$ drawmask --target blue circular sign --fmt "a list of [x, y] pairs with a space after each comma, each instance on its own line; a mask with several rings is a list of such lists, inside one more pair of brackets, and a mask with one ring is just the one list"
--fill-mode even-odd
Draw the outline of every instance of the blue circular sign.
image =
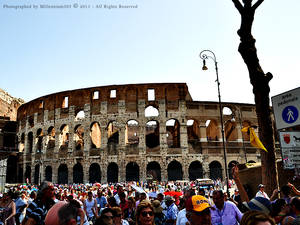
[[299, 115], [298, 110], [296, 107], [292, 106], [288, 106], [284, 108], [282, 112], [282, 118], [285, 122], [290, 124], [295, 122], [296, 121], [297, 121]]

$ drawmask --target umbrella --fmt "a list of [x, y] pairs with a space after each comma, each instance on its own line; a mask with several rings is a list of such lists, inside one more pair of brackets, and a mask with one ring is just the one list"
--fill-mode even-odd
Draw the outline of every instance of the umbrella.
[[178, 197], [183, 195], [182, 192], [172, 191], [171, 191], [164, 192], [164, 195], [167, 196], [167, 195], [171, 196]]

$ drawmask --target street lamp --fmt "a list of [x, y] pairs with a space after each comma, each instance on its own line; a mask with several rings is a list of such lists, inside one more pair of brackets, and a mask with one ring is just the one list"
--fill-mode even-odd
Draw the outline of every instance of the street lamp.
[[209, 58], [213, 60], [215, 65], [216, 75], [217, 79], [216, 79], [218, 90], [219, 107], [220, 115], [221, 129], [222, 137], [223, 149], [225, 168], [226, 181], [227, 189], [227, 193], [228, 197], [230, 197], [229, 188], [229, 183], [228, 178], [229, 180], [228, 173], [227, 163], [226, 146], [224, 133], [223, 116], [222, 109], [222, 105], [220, 91], [220, 84], [219, 80], [217, 62], [216, 57], [214, 53], [210, 50], [204, 50], [200, 52], [199, 56], [203, 61], [203, 65], [202, 70], [206, 70], [208, 69], [206, 65], [206, 60], [209, 59]]

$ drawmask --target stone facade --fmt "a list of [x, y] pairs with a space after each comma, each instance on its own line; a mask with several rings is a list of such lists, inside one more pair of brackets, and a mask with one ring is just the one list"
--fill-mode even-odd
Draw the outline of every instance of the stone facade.
[[[224, 161], [221, 131], [219, 105], [215, 102], [203, 102], [193, 101], [185, 83], [162, 83], [160, 84], [138, 84], [106, 86], [67, 91], [44, 96], [22, 105], [18, 110], [18, 139], [20, 156], [18, 166], [19, 182], [23, 181], [28, 178], [32, 182], [37, 183], [45, 179], [58, 183], [114, 182], [118, 181], [155, 179], [160, 180], [186, 180], [204, 177], [224, 177]], [[255, 105], [235, 103], [223, 103], [223, 116], [226, 140], [227, 160], [229, 167], [236, 162], [243, 163], [247, 161], [260, 161], [260, 154], [258, 150], [250, 146], [248, 134], [241, 134], [241, 127], [248, 125], [257, 125]]]
[[16, 121], [17, 115], [17, 110], [20, 105], [24, 103], [24, 99], [23, 101], [22, 99], [13, 97], [9, 94], [0, 88], [0, 116], [3, 117], [7, 117], [12, 121]]

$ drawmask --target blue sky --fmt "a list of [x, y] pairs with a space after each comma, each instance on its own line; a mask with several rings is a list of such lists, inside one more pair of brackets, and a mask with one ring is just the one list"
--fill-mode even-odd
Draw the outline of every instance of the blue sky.
[[[217, 94], [216, 78], [213, 61], [207, 61], [208, 71], [201, 71], [202, 62], [198, 56], [201, 50], [209, 49], [215, 52], [218, 61], [222, 100], [228, 102], [236, 102], [255, 103], [247, 69], [238, 51], [239, 38], [236, 32], [240, 25], [240, 17], [231, 0], [81, 0], [1, 0], [0, 5], [0, 70], [1, 76], [0, 87], [16, 97], [29, 101], [44, 95], [61, 91], [102, 85], [137, 83], [186, 82], [194, 100], [203, 101], [218, 101]], [[300, 50], [299, 12], [300, 6], [299, 0], [290, 0], [284, 4], [282, 0], [265, 0], [256, 13], [253, 30], [261, 66], [265, 72], [271, 72], [274, 77], [270, 83], [270, 97], [300, 86], [299, 54]], [[106, 9], [104, 5], [138, 5], [136, 9]], [[71, 5], [71, 8], [61, 9], [41, 9], [40, 4], [59, 5]], [[32, 6], [26, 9], [14, 9], [9, 7], [23, 5]], [[74, 8], [74, 4], [91, 6], [87, 9]], [[96, 5], [102, 5], [102, 9], [96, 8]], [[37, 5], [37, 9], [32, 8]]]

